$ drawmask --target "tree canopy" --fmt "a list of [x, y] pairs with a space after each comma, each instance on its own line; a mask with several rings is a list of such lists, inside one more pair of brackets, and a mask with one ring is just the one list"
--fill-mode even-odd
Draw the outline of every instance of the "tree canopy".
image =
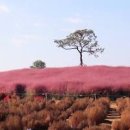
[[32, 63], [34, 64], [30, 67], [33, 68], [37, 68], [41, 69], [46, 67], [46, 63], [41, 60], [36, 60], [36, 61]]
[[94, 32], [93, 30], [88, 29], [84, 29], [82, 30], [78, 30], [74, 32], [69, 35], [64, 39], [58, 40], [53, 41], [56, 43], [57, 43], [58, 47], [60, 47], [66, 50], [77, 50], [80, 55], [80, 65], [83, 66], [83, 53], [88, 53], [90, 55], [95, 55], [93, 56], [98, 57], [98, 54], [103, 52], [104, 50], [104, 48], [99, 47], [99, 45], [97, 39], [96, 41], [97, 37]]

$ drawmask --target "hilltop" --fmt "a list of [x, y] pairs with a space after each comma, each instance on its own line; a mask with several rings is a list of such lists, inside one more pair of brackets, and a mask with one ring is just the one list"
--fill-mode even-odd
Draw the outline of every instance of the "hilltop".
[[35, 69], [24, 69], [8, 71], [4, 72], [0, 72], [0, 91], [3, 92], [9, 92], [14, 90], [17, 84], [21, 84], [26, 86], [27, 91], [29, 91], [39, 87], [44, 89], [46, 91], [53, 92], [57, 92], [64, 93], [62, 92], [82, 93], [97, 90], [111, 88], [109, 89], [116, 90], [121, 89], [128, 90], [130, 87], [130, 67], [121, 67], [101, 66], [86, 66], [82, 67], [76, 66], [78, 67], [71, 67], [55, 68]]

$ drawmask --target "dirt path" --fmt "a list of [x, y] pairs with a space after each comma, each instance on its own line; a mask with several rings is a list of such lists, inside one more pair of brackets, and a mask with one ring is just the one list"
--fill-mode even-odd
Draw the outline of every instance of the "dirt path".
[[103, 124], [111, 125], [113, 121], [118, 120], [120, 120], [121, 116], [120, 118], [120, 115], [116, 110], [117, 107], [115, 102], [112, 102], [110, 105], [110, 109], [106, 118], [107, 119], [105, 119]]

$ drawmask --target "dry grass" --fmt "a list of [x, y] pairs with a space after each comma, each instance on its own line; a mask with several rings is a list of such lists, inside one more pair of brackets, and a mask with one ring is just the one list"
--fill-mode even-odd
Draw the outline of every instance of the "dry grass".
[[105, 98], [98, 99], [94, 101], [90, 98], [76, 98], [78, 99], [70, 98], [64, 98], [60, 100], [52, 99], [46, 100], [45, 98], [41, 97], [35, 97], [31, 96], [22, 98], [14, 94], [7, 100], [1, 100], [0, 103], [0, 130], [15, 130], [13, 129], [20, 130], [27, 130], [25, 129], [30, 128], [33, 130], [38, 130], [36, 129], [43, 130], [41, 129], [48, 130], [46, 129], [53, 130], [57, 130], [61, 129], [70, 130], [74, 129], [81, 130], [86, 127], [95, 125], [101, 123], [106, 115], [109, 105], [109, 99]]

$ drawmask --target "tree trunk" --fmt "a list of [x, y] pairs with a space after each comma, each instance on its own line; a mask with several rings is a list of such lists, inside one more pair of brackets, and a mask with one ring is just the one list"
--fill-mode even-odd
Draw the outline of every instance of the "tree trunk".
[[80, 52], [80, 66], [83, 66], [83, 59], [82, 52]]

